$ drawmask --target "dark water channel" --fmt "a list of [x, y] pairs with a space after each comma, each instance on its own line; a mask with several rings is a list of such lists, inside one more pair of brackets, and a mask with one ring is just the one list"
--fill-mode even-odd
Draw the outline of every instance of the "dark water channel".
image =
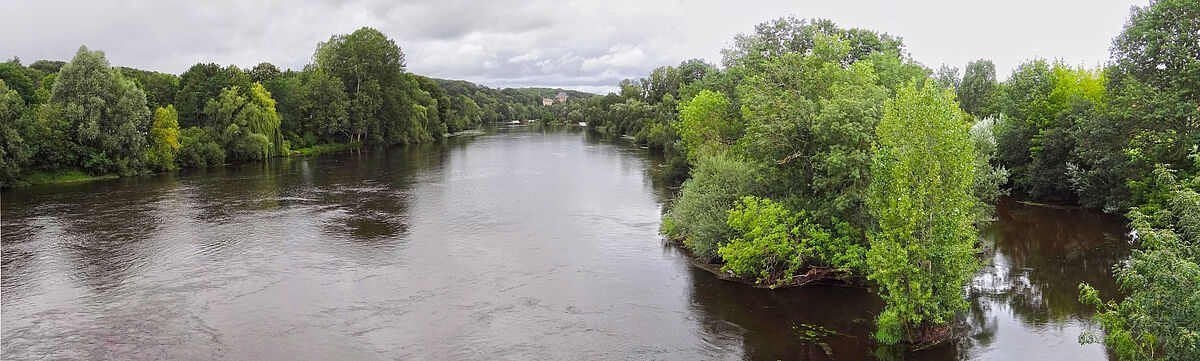
[[879, 348], [868, 337], [881, 302], [866, 289], [825, 286], [769, 291], [723, 281], [694, 266], [677, 250], [663, 244], [657, 232], [663, 202], [671, 193], [652, 176], [660, 159], [641, 148], [581, 131], [516, 127], [493, 129], [487, 135], [422, 146], [200, 170], [178, 174], [21, 189], [0, 194], [2, 245], [0, 327], [3, 359], [315, 359], [633, 359], [834, 359], [1024, 360], [1035, 359], [1106, 360], [1102, 347], [1076, 343], [1079, 332], [1092, 329], [1089, 310], [1077, 302], [1077, 283], [1086, 280], [1108, 295], [1116, 293], [1109, 266], [1129, 255], [1121, 219], [1081, 211], [1050, 209], [1007, 202], [999, 205], [999, 221], [984, 234], [987, 265], [969, 288], [972, 307], [959, 323], [955, 342], [911, 355]]

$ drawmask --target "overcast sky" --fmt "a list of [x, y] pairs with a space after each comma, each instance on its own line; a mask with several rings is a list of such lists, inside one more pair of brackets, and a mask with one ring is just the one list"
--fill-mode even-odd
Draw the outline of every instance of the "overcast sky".
[[291, 1], [219, 0], [193, 1], [90, 1], [12, 0], [0, 25], [0, 57], [20, 56], [25, 65], [37, 59], [69, 60], [79, 45], [104, 51], [112, 64], [179, 74], [198, 61], [249, 67], [266, 60], [282, 68], [300, 69], [309, 62], [317, 42], [366, 26], [379, 29], [402, 46], [410, 72], [441, 78], [462, 79], [494, 87], [549, 86], [596, 92], [609, 92], [620, 79], [642, 77], [655, 67], [698, 57], [719, 64], [719, 53], [737, 33], [751, 32], [755, 24], [783, 16], [830, 19], [844, 27], [863, 27], [900, 36], [915, 59], [934, 69], [943, 63], [962, 69], [967, 61], [980, 58], [994, 59], [1001, 80], [1023, 61], [1035, 57], [1062, 59], [1070, 63], [1092, 66], [1106, 62], [1111, 39], [1119, 33], [1132, 5], [1145, 5], [1148, 0], [921, 0], [729, 1], [588, 1], [584, 0], [484, 1], [427, 0]]

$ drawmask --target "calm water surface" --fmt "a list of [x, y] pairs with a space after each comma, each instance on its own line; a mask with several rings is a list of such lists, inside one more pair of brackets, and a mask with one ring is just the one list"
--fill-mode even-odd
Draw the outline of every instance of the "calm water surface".
[[1086, 212], [1032, 207], [1009, 202], [1000, 204], [997, 223], [984, 234], [986, 266], [968, 289], [973, 306], [958, 323], [956, 341], [915, 355], [879, 347], [868, 337], [881, 302], [865, 288], [823, 287], [768, 291], [720, 280], [696, 267], [657, 235], [661, 209], [670, 192], [652, 176], [661, 160], [643, 149], [580, 131], [517, 127], [493, 129], [487, 135], [422, 146], [219, 168], [167, 175], [5, 191], [2, 195], [1, 359], [42, 359], [681, 359], [839, 359], [1018, 360], [1037, 359], [1104, 360], [1108, 357], [1098, 345], [1078, 346], [1077, 334], [1090, 329], [1089, 310], [1077, 302], [1077, 283], [1087, 280], [1109, 296], [1116, 292], [1108, 270], [1129, 253], [1121, 219]]

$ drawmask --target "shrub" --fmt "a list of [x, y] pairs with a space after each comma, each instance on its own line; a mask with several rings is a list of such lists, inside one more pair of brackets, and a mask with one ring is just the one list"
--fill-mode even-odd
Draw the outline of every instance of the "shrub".
[[745, 276], [754, 276], [760, 284], [774, 279], [779, 285], [788, 282], [804, 268], [817, 266], [844, 269], [852, 269], [861, 267], [865, 250], [847, 237], [834, 237], [830, 231], [807, 218], [805, 212], [793, 213], [772, 200], [748, 196], [741, 198], [729, 212], [727, 224], [739, 235], [720, 248], [718, 253], [728, 263], [721, 269]]

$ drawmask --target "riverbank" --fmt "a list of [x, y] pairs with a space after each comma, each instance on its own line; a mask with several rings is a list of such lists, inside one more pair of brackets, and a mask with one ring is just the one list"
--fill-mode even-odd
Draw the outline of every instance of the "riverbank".
[[443, 134], [443, 137], [447, 138], [451, 137], [470, 136], [484, 135], [486, 132], [480, 129], [470, 129], [462, 131], [453, 133], [447, 133]]
[[357, 149], [362, 147], [362, 142], [354, 142], [352, 143], [344, 143], [322, 144], [309, 147], [292, 150], [292, 155], [307, 156], [313, 156], [327, 154], [344, 151], [352, 149]]
[[79, 169], [63, 169], [65, 170], [47, 171], [34, 171], [27, 174], [14, 184], [8, 187], [15, 188], [37, 185], [62, 184], [84, 182], [119, 178], [117, 174], [92, 175]]
[[808, 270], [786, 282], [780, 283], [775, 280], [771, 280], [767, 282], [758, 282], [756, 278], [742, 276], [722, 270], [724, 263], [711, 262], [698, 257], [678, 240], [667, 240], [667, 245], [676, 248], [684, 254], [692, 265], [710, 273], [722, 280], [734, 282], [761, 289], [779, 289], [818, 285], [828, 285], [848, 287], [859, 287], [863, 280], [855, 279], [849, 272], [825, 267], [809, 267]]
[[[74, 168], [49, 171], [31, 171], [12, 184], [6, 184], [1, 188], [20, 188], [39, 185], [62, 184], [77, 183], [120, 178], [120, 175], [114, 174], [92, 175], [80, 169]], [[291, 150], [287, 155], [280, 156], [274, 158], [279, 158], [291, 156], [309, 157], [333, 154], [345, 151], [364, 148], [363, 142], [354, 142], [352, 143], [344, 143], [322, 144], [309, 147]], [[471, 129], [450, 134], [444, 134], [443, 139], [453, 137], [485, 135], [485, 131], [481, 129]], [[148, 173], [142, 175], [157, 174], [161, 173]]]

